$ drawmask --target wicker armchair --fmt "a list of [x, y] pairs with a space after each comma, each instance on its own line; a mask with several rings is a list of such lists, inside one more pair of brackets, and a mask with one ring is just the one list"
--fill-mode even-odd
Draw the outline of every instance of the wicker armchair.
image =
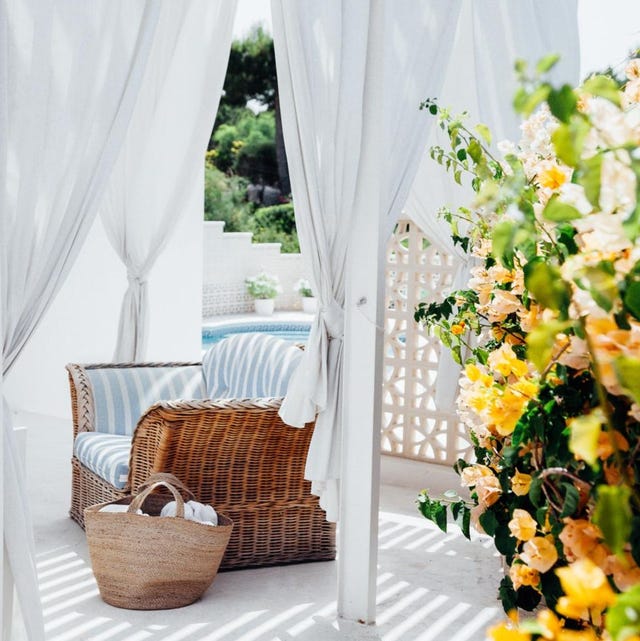
[[[70, 514], [82, 527], [85, 507], [96, 503], [115, 500], [132, 493], [152, 472], [170, 472], [183, 481], [202, 502], [210, 503], [234, 520], [234, 531], [222, 564], [222, 569], [335, 559], [335, 525], [328, 523], [316, 497], [310, 495], [310, 483], [304, 480], [304, 465], [313, 429], [313, 423], [300, 430], [285, 425], [278, 416], [281, 398], [219, 400], [161, 401], [150, 406], [138, 420], [131, 442], [127, 481], [119, 489], [82, 463], [75, 453], [72, 459], [72, 496]], [[74, 443], [80, 433], [95, 431], [98, 413], [94, 393], [97, 377], [111, 370], [110, 375], [125, 377], [137, 368], [167, 372], [172, 368], [199, 368], [197, 363], [170, 364], [68, 365], [73, 414]]]

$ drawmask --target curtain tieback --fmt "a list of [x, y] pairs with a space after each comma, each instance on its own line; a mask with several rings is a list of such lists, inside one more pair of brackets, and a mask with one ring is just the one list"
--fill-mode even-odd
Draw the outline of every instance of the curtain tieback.
[[324, 323], [328, 335], [330, 339], [342, 340], [344, 336], [344, 309], [333, 299], [328, 306], [323, 306], [320, 310], [320, 315]]
[[137, 275], [132, 273], [128, 271], [127, 273], [127, 277], [129, 285], [136, 285], [139, 287], [147, 283], [147, 279], [145, 275]]

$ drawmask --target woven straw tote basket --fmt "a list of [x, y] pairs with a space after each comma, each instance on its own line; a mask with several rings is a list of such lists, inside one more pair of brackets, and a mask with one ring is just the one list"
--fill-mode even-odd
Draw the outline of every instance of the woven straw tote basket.
[[[218, 514], [219, 526], [212, 526], [184, 519], [184, 501], [179, 490], [192, 497], [191, 492], [174, 476], [167, 474], [157, 474], [150, 477], [137, 496], [91, 506], [85, 509], [86, 531], [91, 561], [102, 600], [117, 607], [143, 610], [176, 608], [187, 605], [197, 600], [213, 582], [226, 549], [233, 527], [231, 520], [222, 514]], [[177, 505], [176, 517], [158, 517], [164, 505], [175, 498]], [[100, 512], [101, 507], [112, 504], [130, 505], [126, 513]], [[166, 487], [172, 495], [152, 493], [157, 487]], [[141, 508], [145, 515], [134, 513]]]

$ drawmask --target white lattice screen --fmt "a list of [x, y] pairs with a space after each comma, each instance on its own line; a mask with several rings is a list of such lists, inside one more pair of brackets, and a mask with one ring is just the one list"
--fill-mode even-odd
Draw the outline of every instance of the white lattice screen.
[[402, 457], [451, 465], [460, 457], [470, 456], [470, 443], [452, 408], [437, 408], [435, 402], [435, 384], [441, 347], [437, 338], [428, 335], [413, 319], [414, 311], [419, 302], [440, 299], [450, 290], [456, 266], [452, 257], [437, 251], [414, 223], [408, 220], [400, 220], [387, 247], [384, 380], [383, 387], [383, 417], [382, 448], [385, 453]]

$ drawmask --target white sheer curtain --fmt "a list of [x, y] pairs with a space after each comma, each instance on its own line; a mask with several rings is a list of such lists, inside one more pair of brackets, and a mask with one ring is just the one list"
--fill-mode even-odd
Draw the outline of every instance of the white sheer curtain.
[[[130, 119], [157, 23], [159, 6], [155, 1], [132, 3], [125, 0], [98, 0], [84, 4], [73, 0], [3, 0], [0, 6], [0, 181], [3, 186], [0, 196], [0, 330], [2, 338], [2, 377], [9, 371], [60, 288], [93, 221]], [[17, 457], [8, 405], [3, 401], [3, 445], [2, 452], [4, 541], [30, 641], [42, 639], [44, 634], [35, 568], [33, 538], [26, 493]]]
[[[332, 0], [327, 2], [272, 0], [274, 35], [284, 133], [291, 176], [298, 231], [303, 252], [309, 257], [320, 308], [314, 322], [302, 365], [295, 374], [280, 415], [290, 425], [302, 426], [318, 415], [305, 473], [331, 521], [338, 518], [341, 423], [341, 397], [345, 288], [345, 273], [350, 240], [350, 226], [359, 189], [372, 178], [362, 174], [361, 142], [367, 110], [385, 114], [377, 131], [386, 152], [383, 173], [378, 177], [384, 187], [379, 211], [371, 211], [371, 224], [378, 225], [380, 220], [395, 221], [415, 174], [418, 157], [426, 139], [428, 120], [417, 110], [421, 99], [438, 93], [453, 39], [459, 3], [445, 0], [419, 4], [410, 0], [384, 1], [385, 33], [381, 41], [374, 41], [368, 32], [369, 2], [362, 0]], [[363, 102], [366, 76], [383, 72], [387, 89], [379, 98], [382, 104], [373, 105]], [[385, 62], [383, 70], [367, 68], [367, 52], [372, 46], [383, 49]]]
[[112, 175], [107, 195], [101, 209], [101, 218], [110, 242], [127, 268], [128, 286], [123, 299], [114, 361], [139, 361], [145, 358], [148, 328], [147, 280], [152, 267], [169, 240], [201, 178], [205, 152], [221, 93], [229, 55], [236, 0], [189, 0], [189, 2], [165, 2], [158, 27], [158, 38], [153, 48], [124, 147]]
[[[548, 53], [561, 53], [561, 60], [551, 73], [552, 82], [576, 84], [579, 79], [579, 39], [576, 0], [558, 3], [553, 0], [484, 0], [480, 2], [464, 0], [459, 26], [444, 85], [438, 101], [441, 106], [451, 106], [456, 114], [468, 109], [470, 123], [481, 122], [489, 126], [493, 134], [494, 143], [503, 139], [518, 140], [520, 119], [511, 106], [517, 84], [514, 71], [515, 59], [522, 58], [533, 64]], [[470, 188], [460, 189], [428, 155], [427, 149], [436, 144], [446, 148], [446, 137], [439, 129], [433, 128], [405, 207], [405, 212], [422, 230], [438, 249], [457, 258], [459, 266], [453, 289], [465, 287], [469, 275], [467, 257], [460, 248], [453, 245], [448, 224], [437, 217], [437, 210], [445, 204], [453, 208], [471, 202], [473, 194]], [[439, 409], [453, 409], [460, 369], [447, 352], [443, 352], [438, 373], [436, 398]], [[547, 20], [552, 12], [554, 21]]]

